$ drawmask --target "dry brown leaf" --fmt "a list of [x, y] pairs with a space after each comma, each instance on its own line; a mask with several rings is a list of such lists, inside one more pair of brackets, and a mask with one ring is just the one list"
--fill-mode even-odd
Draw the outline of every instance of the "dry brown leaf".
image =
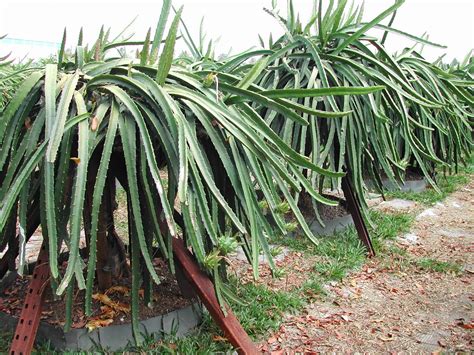
[[116, 311], [112, 308], [106, 305], [107, 306], [101, 306], [101, 313], [99, 317], [102, 319], [105, 319], [114, 318], [116, 314]]
[[27, 117], [25, 120], [24, 124], [26, 129], [30, 129], [31, 127], [32, 126], [30, 117]]
[[460, 326], [465, 329], [474, 329], [474, 322], [466, 323], [465, 323], [462, 321], [457, 324], [459, 326]]
[[114, 302], [114, 303], [110, 305], [110, 306], [116, 310], [126, 313], [129, 313], [130, 311], [130, 305], [118, 302]]
[[90, 122], [90, 128], [92, 132], [93, 130], [93, 132], [97, 130], [99, 122], [96, 116], [93, 116]]
[[97, 293], [92, 296], [92, 298], [112, 308], [117, 311], [120, 311], [126, 313], [130, 312], [130, 306], [119, 302], [115, 302], [110, 299], [107, 295]]
[[86, 325], [86, 328], [90, 331], [91, 331], [97, 328], [104, 327], [110, 325], [113, 321], [113, 319], [92, 319], [94, 320], [90, 320]]
[[273, 336], [271, 337], [267, 340], [268, 345], [269, 344], [271, 344], [277, 342], [277, 338], [275, 336]]
[[76, 322], [75, 322], [70, 326], [75, 329], [79, 329], [83, 328], [86, 324], [87, 323], [85, 319], [81, 319], [80, 321]]
[[111, 287], [105, 291], [105, 295], [111, 294], [114, 293], [120, 293], [124, 295], [128, 295], [130, 291], [131, 290], [127, 287], [123, 286], [113, 286]]
[[93, 294], [92, 298], [104, 304], [112, 303], [113, 302], [107, 295], [99, 293], [95, 293], [97, 294]]
[[213, 337], [213, 341], [222, 342], [228, 342], [228, 339], [224, 337], [218, 335], [214, 335]]

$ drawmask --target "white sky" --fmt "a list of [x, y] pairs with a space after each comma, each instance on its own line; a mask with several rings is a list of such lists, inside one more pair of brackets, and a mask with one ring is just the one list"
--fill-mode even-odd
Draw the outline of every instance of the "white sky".
[[[114, 0], [35, 0], [0, 0], [0, 34], [8, 34], [8, 38], [14, 38], [55, 42], [60, 42], [64, 26], [68, 28], [68, 45], [75, 43], [80, 26], [84, 27], [85, 41], [91, 43], [96, 39], [101, 25], [112, 28], [112, 34], [117, 33], [138, 14], [138, 18], [132, 27], [136, 40], [143, 40], [147, 30], [150, 26], [153, 32], [160, 13], [161, 0], [118, 1]], [[197, 37], [201, 18], [205, 16], [205, 29], [210, 39], [220, 37], [219, 52], [227, 52], [231, 46], [234, 52], [241, 51], [253, 46], [258, 46], [258, 33], [266, 40], [271, 31], [275, 39], [282, 34], [281, 28], [272, 17], [262, 11], [262, 7], [271, 7], [271, 0], [174, 0], [174, 6], [184, 5], [183, 17], [191, 32]], [[430, 40], [449, 46], [447, 50], [425, 47], [424, 55], [432, 60], [447, 51], [447, 59], [457, 58], [462, 59], [474, 46], [474, 0], [408, 0], [399, 10], [394, 24], [395, 28], [417, 35], [428, 32]], [[365, 20], [369, 20], [392, 4], [394, 0], [365, 0]], [[47, 48], [40, 50], [22, 46], [9, 46], [0, 42], [0, 55], [13, 48], [17, 57], [24, 56], [27, 52], [31, 56], [43, 55], [52, 50]], [[313, 0], [294, 0], [295, 9], [304, 20], [310, 16]], [[398, 36], [390, 34], [386, 44], [391, 51], [398, 50], [413, 43]], [[286, 6], [286, 0], [278, 0], [283, 13]], [[185, 47], [179, 44], [178, 50]]]

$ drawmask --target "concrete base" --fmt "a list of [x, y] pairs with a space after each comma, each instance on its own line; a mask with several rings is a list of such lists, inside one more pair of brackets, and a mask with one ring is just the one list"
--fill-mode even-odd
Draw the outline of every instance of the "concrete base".
[[[397, 185], [387, 179], [383, 179], [382, 182], [384, 189], [390, 191], [418, 192], [422, 192], [426, 189], [428, 185], [427, 181], [423, 178], [415, 180], [407, 180], [402, 184]], [[375, 189], [375, 184], [370, 180], [366, 180], [365, 183], [367, 187], [371, 190]]]
[[323, 236], [330, 236], [337, 232], [342, 231], [346, 229], [350, 226], [354, 225], [354, 223], [351, 214], [347, 214], [333, 219], [323, 221], [325, 225], [324, 227], [315, 219], [309, 226], [310, 230], [316, 235]]
[[[62, 328], [57, 327], [41, 322], [38, 331], [36, 340], [44, 342], [49, 341], [52, 347], [57, 350], [77, 350], [88, 351], [98, 348], [111, 351], [116, 351], [134, 343], [131, 324], [112, 325], [105, 327], [96, 329], [90, 332], [85, 329], [74, 329], [65, 333]], [[178, 337], [182, 337], [189, 333], [202, 322], [202, 308], [199, 303], [195, 303], [184, 308], [173, 311], [169, 313], [144, 320], [140, 322], [141, 332], [143, 335], [152, 336], [157, 340], [161, 339], [166, 335], [173, 335]], [[0, 312], [0, 329], [14, 331], [17, 325], [18, 319], [4, 312]]]

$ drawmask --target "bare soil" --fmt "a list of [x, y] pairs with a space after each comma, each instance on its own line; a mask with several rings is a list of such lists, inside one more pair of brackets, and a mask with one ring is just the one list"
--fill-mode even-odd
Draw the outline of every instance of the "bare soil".
[[[473, 330], [474, 326], [474, 278], [473, 274], [474, 256], [474, 180], [453, 194], [441, 203], [419, 215], [410, 233], [416, 236], [415, 241], [401, 238], [392, 244], [407, 251], [403, 258], [398, 254], [386, 255], [368, 261], [361, 270], [353, 273], [341, 283], [332, 283], [326, 286], [329, 296], [326, 301], [309, 304], [299, 315], [287, 315], [280, 329], [259, 345], [261, 350], [275, 354], [283, 353], [348, 352], [390, 353], [399, 352], [431, 353], [448, 352], [474, 352]], [[420, 268], [415, 260], [430, 259], [462, 265], [461, 273], [441, 272]]]

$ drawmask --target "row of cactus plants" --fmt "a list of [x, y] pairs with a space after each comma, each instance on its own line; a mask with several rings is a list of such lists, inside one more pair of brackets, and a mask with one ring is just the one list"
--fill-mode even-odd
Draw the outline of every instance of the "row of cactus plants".
[[[216, 87], [236, 83], [246, 75], [254, 75], [248, 90], [255, 92], [262, 90], [285, 90], [384, 85], [384, 90], [360, 96], [355, 95], [316, 97], [299, 96], [292, 92], [290, 97], [293, 107], [302, 106], [323, 111], [319, 113], [304, 112], [311, 125], [303, 126], [278, 113], [253, 104], [270, 127], [292, 148], [316, 164], [341, 173], [344, 167], [352, 172], [353, 184], [361, 197], [367, 189], [365, 182], [369, 178], [383, 194], [383, 181], [386, 177], [396, 186], [403, 182], [408, 169], [417, 169], [436, 190], [435, 170], [441, 166], [451, 171], [468, 158], [472, 150], [473, 85], [471, 52], [458, 66], [441, 67], [441, 60], [431, 63], [422, 57], [421, 50], [426, 46], [446, 48], [423, 37], [417, 37], [392, 27], [396, 13], [404, 1], [397, 1], [369, 22], [363, 22], [363, 6], [355, 7], [344, 0], [330, 3], [324, 8], [322, 2], [315, 1], [313, 14], [307, 24], [302, 24], [289, 0], [285, 18], [281, 16], [274, 1], [272, 8], [265, 10], [284, 28], [284, 34], [275, 41], [271, 36], [267, 44], [260, 38], [262, 49], [245, 52], [224, 60], [215, 60], [208, 52], [202, 53], [190, 37], [186, 41], [190, 44], [191, 64], [205, 75], [210, 72], [216, 75]], [[414, 46], [393, 54], [384, 47], [389, 32], [404, 36], [414, 41]], [[307, 172], [313, 187], [322, 191], [325, 179], [331, 179], [332, 188], [340, 188], [340, 179]], [[377, 37], [367, 31], [381, 29], [381, 35]], [[388, 27], [380, 23], [385, 18], [390, 18]], [[245, 62], [252, 58], [257, 61], [253, 64]]]
[[[298, 206], [299, 192], [306, 192], [317, 203], [332, 205], [338, 203], [322, 195], [324, 182], [329, 179], [335, 188], [348, 168], [360, 197], [365, 192], [364, 179], [368, 173], [381, 188], [382, 175], [400, 183], [408, 166], [417, 165], [436, 189], [432, 174], [434, 166], [456, 167], [471, 152], [472, 76], [465, 68], [450, 72], [437, 63], [428, 63], [413, 47], [393, 56], [383, 48], [388, 32], [403, 34], [425, 45], [437, 45], [379, 23], [394, 14], [403, 2], [398, 1], [372, 21], [364, 24], [361, 9], [346, 11], [347, 1], [331, 2], [324, 13], [321, 1], [315, 3], [314, 17], [303, 28], [289, 0], [286, 20], [279, 15], [275, 4], [267, 11], [284, 27], [285, 35], [262, 48], [219, 60], [214, 59], [212, 45], [195, 44], [185, 26], [180, 37], [189, 45], [191, 55], [174, 56], [182, 9], [176, 10], [170, 25], [171, 0], [164, 0], [157, 28], [142, 41], [123, 40], [102, 29], [93, 46], [83, 45], [82, 30], [72, 55], [65, 53], [66, 33], [56, 63], [32, 70], [0, 115], [0, 249], [17, 244], [20, 274], [25, 270], [25, 244], [39, 224], [48, 246], [52, 288], [57, 295], [66, 295], [66, 329], [71, 325], [72, 288], [85, 289], [85, 312], [90, 316], [94, 283], [105, 289], [111, 285], [112, 277], [125, 273], [127, 256], [116, 233], [113, 213], [117, 179], [126, 191], [129, 222], [128, 239], [131, 274], [132, 325], [137, 341], [139, 337], [138, 317], [139, 289], [144, 287], [146, 304], [151, 300], [151, 282], [160, 282], [152, 261], [157, 251], [174, 271], [172, 238], [184, 238], [200, 266], [213, 278], [219, 301], [232, 296], [225, 284], [225, 255], [241, 245], [258, 278], [258, 259], [262, 251], [275, 270], [268, 244], [269, 236], [295, 229], [280, 214], [291, 209], [304, 236], [317, 243]], [[65, 271], [57, 265], [61, 243], [66, 243], [69, 254]], [[113, 248], [120, 257], [119, 267], [108, 268]], [[366, 35], [374, 26], [385, 30], [382, 39]], [[85, 257], [79, 247], [82, 227], [85, 232], [87, 244]], [[130, 56], [127, 48], [138, 48], [136, 57]], [[164, 185], [160, 171], [167, 172], [168, 182]]]

